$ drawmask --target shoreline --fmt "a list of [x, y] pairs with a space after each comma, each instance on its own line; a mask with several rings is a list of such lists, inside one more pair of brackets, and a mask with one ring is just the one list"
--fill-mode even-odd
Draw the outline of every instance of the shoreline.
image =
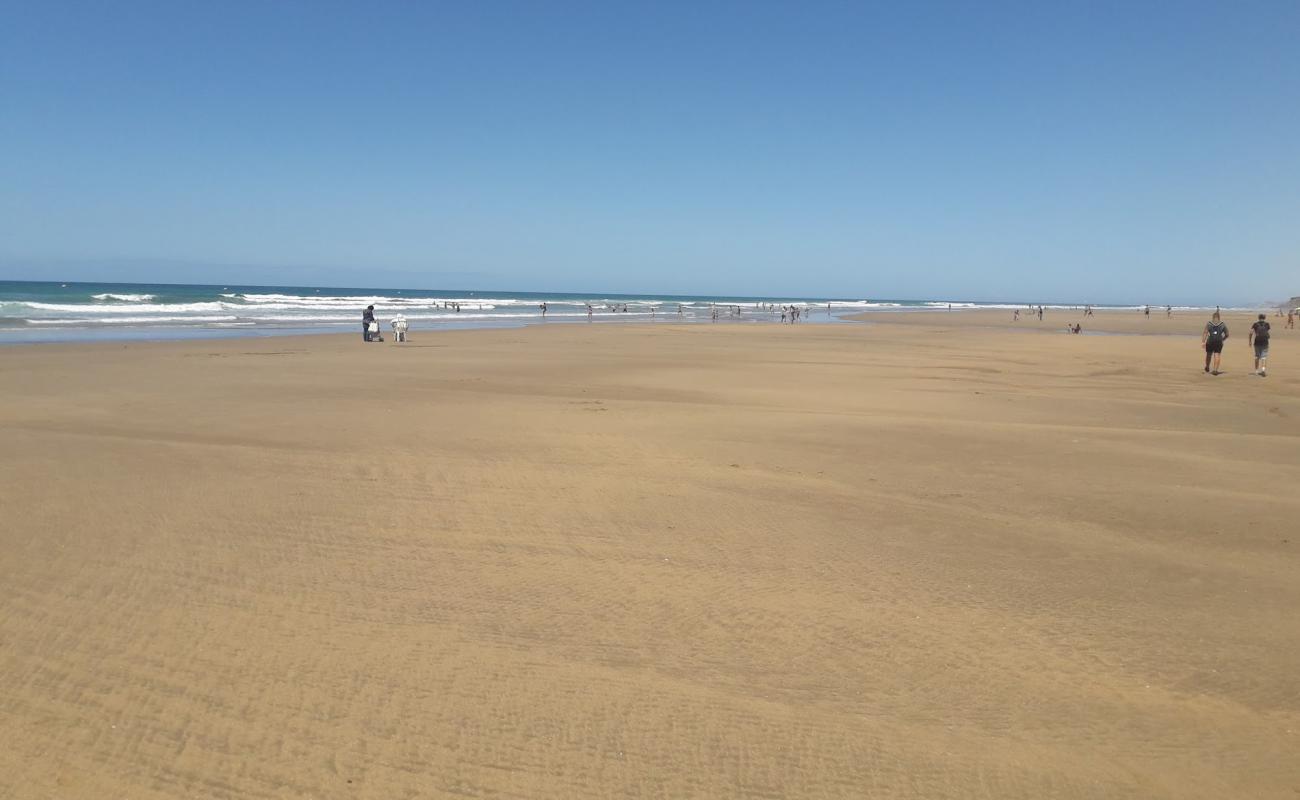
[[[832, 309], [835, 319], [863, 312], [905, 313], [1010, 311], [1026, 307], [1018, 303], [878, 299], [729, 297], [718, 295], [625, 295], [602, 293], [552, 293], [469, 290], [379, 289], [233, 285], [49, 283], [0, 281], [0, 344], [100, 340], [117, 341], [298, 335], [355, 330], [362, 308], [374, 304], [381, 317], [404, 314], [414, 330], [508, 328], [540, 322], [540, 306], [548, 306], [547, 322], [589, 322], [588, 313], [599, 323], [680, 321], [709, 322], [716, 308], [722, 322], [733, 322], [728, 309], [739, 308], [741, 319], [779, 321], [782, 306], [801, 309], [805, 322], [824, 322]], [[1083, 305], [1048, 304], [1048, 314], [1075, 314]], [[1095, 307], [1101, 312], [1121, 314], [1143, 306]]]
[[[104, 328], [68, 330], [65, 337], [20, 339], [13, 335], [15, 330], [0, 330], [0, 346], [111, 342], [228, 340], [327, 335], [352, 335], [340, 325], [310, 327], [176, 328], [159, 327], [123, 329]], [[663, 314], [659, 318], [628, 314], [626, 319], [613, 314], [591, 320], [562, 317], [500, 320], [450, 321], [410, 329], [411, 336], [457, 332], [516, 329], [543, 325], [608, 326], [723, 325], [734, 326], [780, 324], [779, 319], [767, 319], [771, 312], [750, 312], [750, 317], [709, 319], [705, 318], [679, 318], [674, 314]], [[851, 321], [852, 310], [832, 313], [828, 318], [823, 309], [797, 324], [804, 325], [842, 324]], [[393, 336], [390, 328], [382, 331], [386, 342]], [[47, 329], [39, 329], [41, 335], [57, 332]], [[85, 335], [92, 329], [96, 335]]]
[[[863, 311], [856, 309], [831, 310], [816, 309], [794, 327], [857, 322], [891, 325], [919, 325], [943, 329], [951, 327], [1066, 333], [1064, 325], [1076, 322], [1083, 326], [1082, 334], [1179, 336], [1200, 335], [1196, 325], [1203, 325], [1211, 309], [1176, 309], [1168, 319], [1163, 312], [1146, 319], [1135, 311], [1096, 310], [1093, 317], [1085, 317], [1080, 309], [1049, 308], [1042, 323], [1026, 313], [1018, 323], [1010, 320], [1011, 309], [968, 308], [940, 309], [902, 308]], [[0, 346], [90, 343], [99, 342], [116, 343], [170, 341], [232, 340], [352, 334], [340, 325], [290, 327], [189, 328], [159, 326], [115, 329], [110, 327], [79, 328], [62, 331], [46, 328], [19, 331], [15, 329], [0, 331]], [[679, 318], [674, 314], [663, 314], [659, 319], [637, 315], [629, 320], [616, 314], [590, 320], [564, 317], [552, 318], [448, 321], [411, 329], [412, 336], [483, 330], [508, 330], [546, 325], [604, 326], [669, 325], [782, 325], [774, 313], [749, 311], [748, 318]], [[1223, 309], [1224, 320], [1244, 332], [1261, 310]], [[1278, 328], [1286, 319], [1270, 315], [1267, 319]], [[386, 341], [391, 335], [391, 330], [383, 330]]]

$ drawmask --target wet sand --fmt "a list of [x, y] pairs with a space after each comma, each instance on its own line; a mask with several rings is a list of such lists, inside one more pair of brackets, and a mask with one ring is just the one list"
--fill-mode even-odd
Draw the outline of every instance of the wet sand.
[[526, 329], [413, 335], [410, 345], [365, 345], [352, 336], [0, 348], [0, 798], [602, 798], [1295, 798], [1300, 781], [1300, 438], [1300, 336], [1276, 324], [1270, 377], [1251, 377], [1245, 325], [1235, 319], [1220, 378], [1200, 372], [1199, 315], [1170, 336], [1030, 335], [980, 323], [975, 312], [942, 312], [862, 325], [534, 326]]

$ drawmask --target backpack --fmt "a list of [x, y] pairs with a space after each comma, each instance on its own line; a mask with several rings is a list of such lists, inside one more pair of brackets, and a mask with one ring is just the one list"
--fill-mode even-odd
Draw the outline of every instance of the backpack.
[[1215, 323], [1208, 326], [1208, 342], [1213, 343], [1221, 343], [1226, 337], [1226, 328], [1223, 323]]

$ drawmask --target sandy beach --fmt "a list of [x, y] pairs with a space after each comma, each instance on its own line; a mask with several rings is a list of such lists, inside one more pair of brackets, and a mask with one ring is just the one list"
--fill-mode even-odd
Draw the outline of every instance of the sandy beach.
[[[868, 325], [566, 325], [414, 335], [409, 345], [364, 344], [355, 336], [0, 347], [0, 798], [1048, 798], [1297, 798], [1300, 782], [1300, 334], [1275, 321], [1269, 378], [1250, 376], [1249, 316], [1232, 315], [1221, 377], [1203, 375], [1198, 337], [1204, 314], [1056, 314], [1012, 324], [1010, 311], [865, 315]], [[1089, 330], [1169, 335], [1065, 336], [1067, 317]]]
[[[1212, 312], [1201, 310], [1175, 310], [1168, 313], [1162, 308], [1152, 308], [1149, 316], [1139, 311], [1095, 310], [1092, 316], [1086, 316], [1081, 306], [1076, 309], [1045, 309], [1042, 321], [1022, 307], [1019, 319], [1014, 319], [1012, 310], [996, 309], [955, 309], [951, 311], [865, 312], [852, 315], [851, 319], [894, 325], [908, 325], [937, 329], [941, 332], [974, 328], [1063, 333], [1068, 325], [1080, 325], [1083, 334], [1105, 333], [1162, 336], [1191, 336], [1198, 339]], [[1273, 311], [1255, 311], [1225, 310], [1221, 312], [1222, 320], [1229, 326], [1231, 343], [1226, 349], [1231, 355], [1234, 344], [1242, 353], [1251, 354], [1247, 347], [1247, 337], [1258, 313], [1266, 313], [1274, 337], [1295, 334], [1295, 330], [1285, 331], [1286, 317], [1276, 317]]]

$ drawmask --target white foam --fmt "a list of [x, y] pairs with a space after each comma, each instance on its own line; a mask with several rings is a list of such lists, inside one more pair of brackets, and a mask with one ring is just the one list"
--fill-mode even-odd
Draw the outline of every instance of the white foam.
[[493, 310], [502, 305], [506, 306], [517, 305], [515, 301], [496, 298], [488, 299], [398, 298], [374, 296], [328, 296], [312, 297], [276, 294], [254, 294], [244, 295], [222, 294], [231, 300], [228, 306], [231, 310], [328, 311], [347, 311], [357, 313], [368, 304], [387, 311], [420, 309], [427, 310], [443, 310], [455, 314], [453, 305], [460, 305], [463, 310]]
[[[354, 303], [326, 302], [304, 303], [270, 302], [254, 304], [235, 303], [222, 301], [223, 308], [234, 311], [256, 313], [267, 311], [301, 311], [306, 312], [343, 311], [358, 315], [365, 306]], [[410, 301], [402, 303], [373, 303], [379, 313], [398, 311], [420, 310], [437, 311], [452, 314], [457, 313], [454, 308], [445, 308], [439, 303]], [[494, 310], [498, 307], [493, 304], [476, 304], [462, 304], [462, 312], [471, 310], [478, 311]]]
[[110, 300], [128, 302], [146, 302], [155, 299], [155, 295], [149, 294], [125, 294], [103, 293], [94, 295], [93, 299], [101, 301], [108, 301]]
[[213, 312], [226, 310], [226, 304], [215, 302], [183, 303], [177, 304], [124, 304], [104, 305], [78, 304], [58, 304], [27, 301], [14, 304], [36, 310], [69, 313], [96, 314], [161, 313]]
[[[429, 314], [403, 312], [408, 321], [453, 322], [460, 320], [506, 319], [529, 319], [542, 320], [540, 312], [523, 312], [517, 313], [505, 312], [492, 314], [464, 311], [459, 313], [447, 313]], [[243, 318], [270, 323], [287, 323], [310, 322], [348, 324], [359, 323], [359, 319], [352, 316], [305, 315], [244, 315]], [[649, 312], [636, 312], [630, 311], [626, 313], [596, 312], [593, 316], [617, 318], [650, 317]], [[549, 311], [545, 318], [583, 318], [587, 316], [585, 311], [563, 312]]]
[[415, 305], [432, 307], [447, 304], [459, 304], [463, 306], [498, 305], [518, 305], [531, 304], [531, 301], [507, 298], [486, 298], [396, 297], [374, 295], [362, 296], [311, 296], [276, 294], [222, 294], [222, 296], [234, 299], [242, 299], [247, 305], [283, 305], [313, 307], [323, 305], [335, 305], [349, 308], [370, 305], [406, 306]]
[[51, 326], [68, 325], [79, 325], [83, 326], [106, 325], [151, 324], [174, 322], [179, 323], [205, 323], [228, 322], [235, 321], [239, 318], [232, 316], [216, 316], [193, 315], [189, 316], [110, 317], [86, 319], [69, 318], [53, 319], [28, 319], [23, 321], [31, 325], [47, 325]]

